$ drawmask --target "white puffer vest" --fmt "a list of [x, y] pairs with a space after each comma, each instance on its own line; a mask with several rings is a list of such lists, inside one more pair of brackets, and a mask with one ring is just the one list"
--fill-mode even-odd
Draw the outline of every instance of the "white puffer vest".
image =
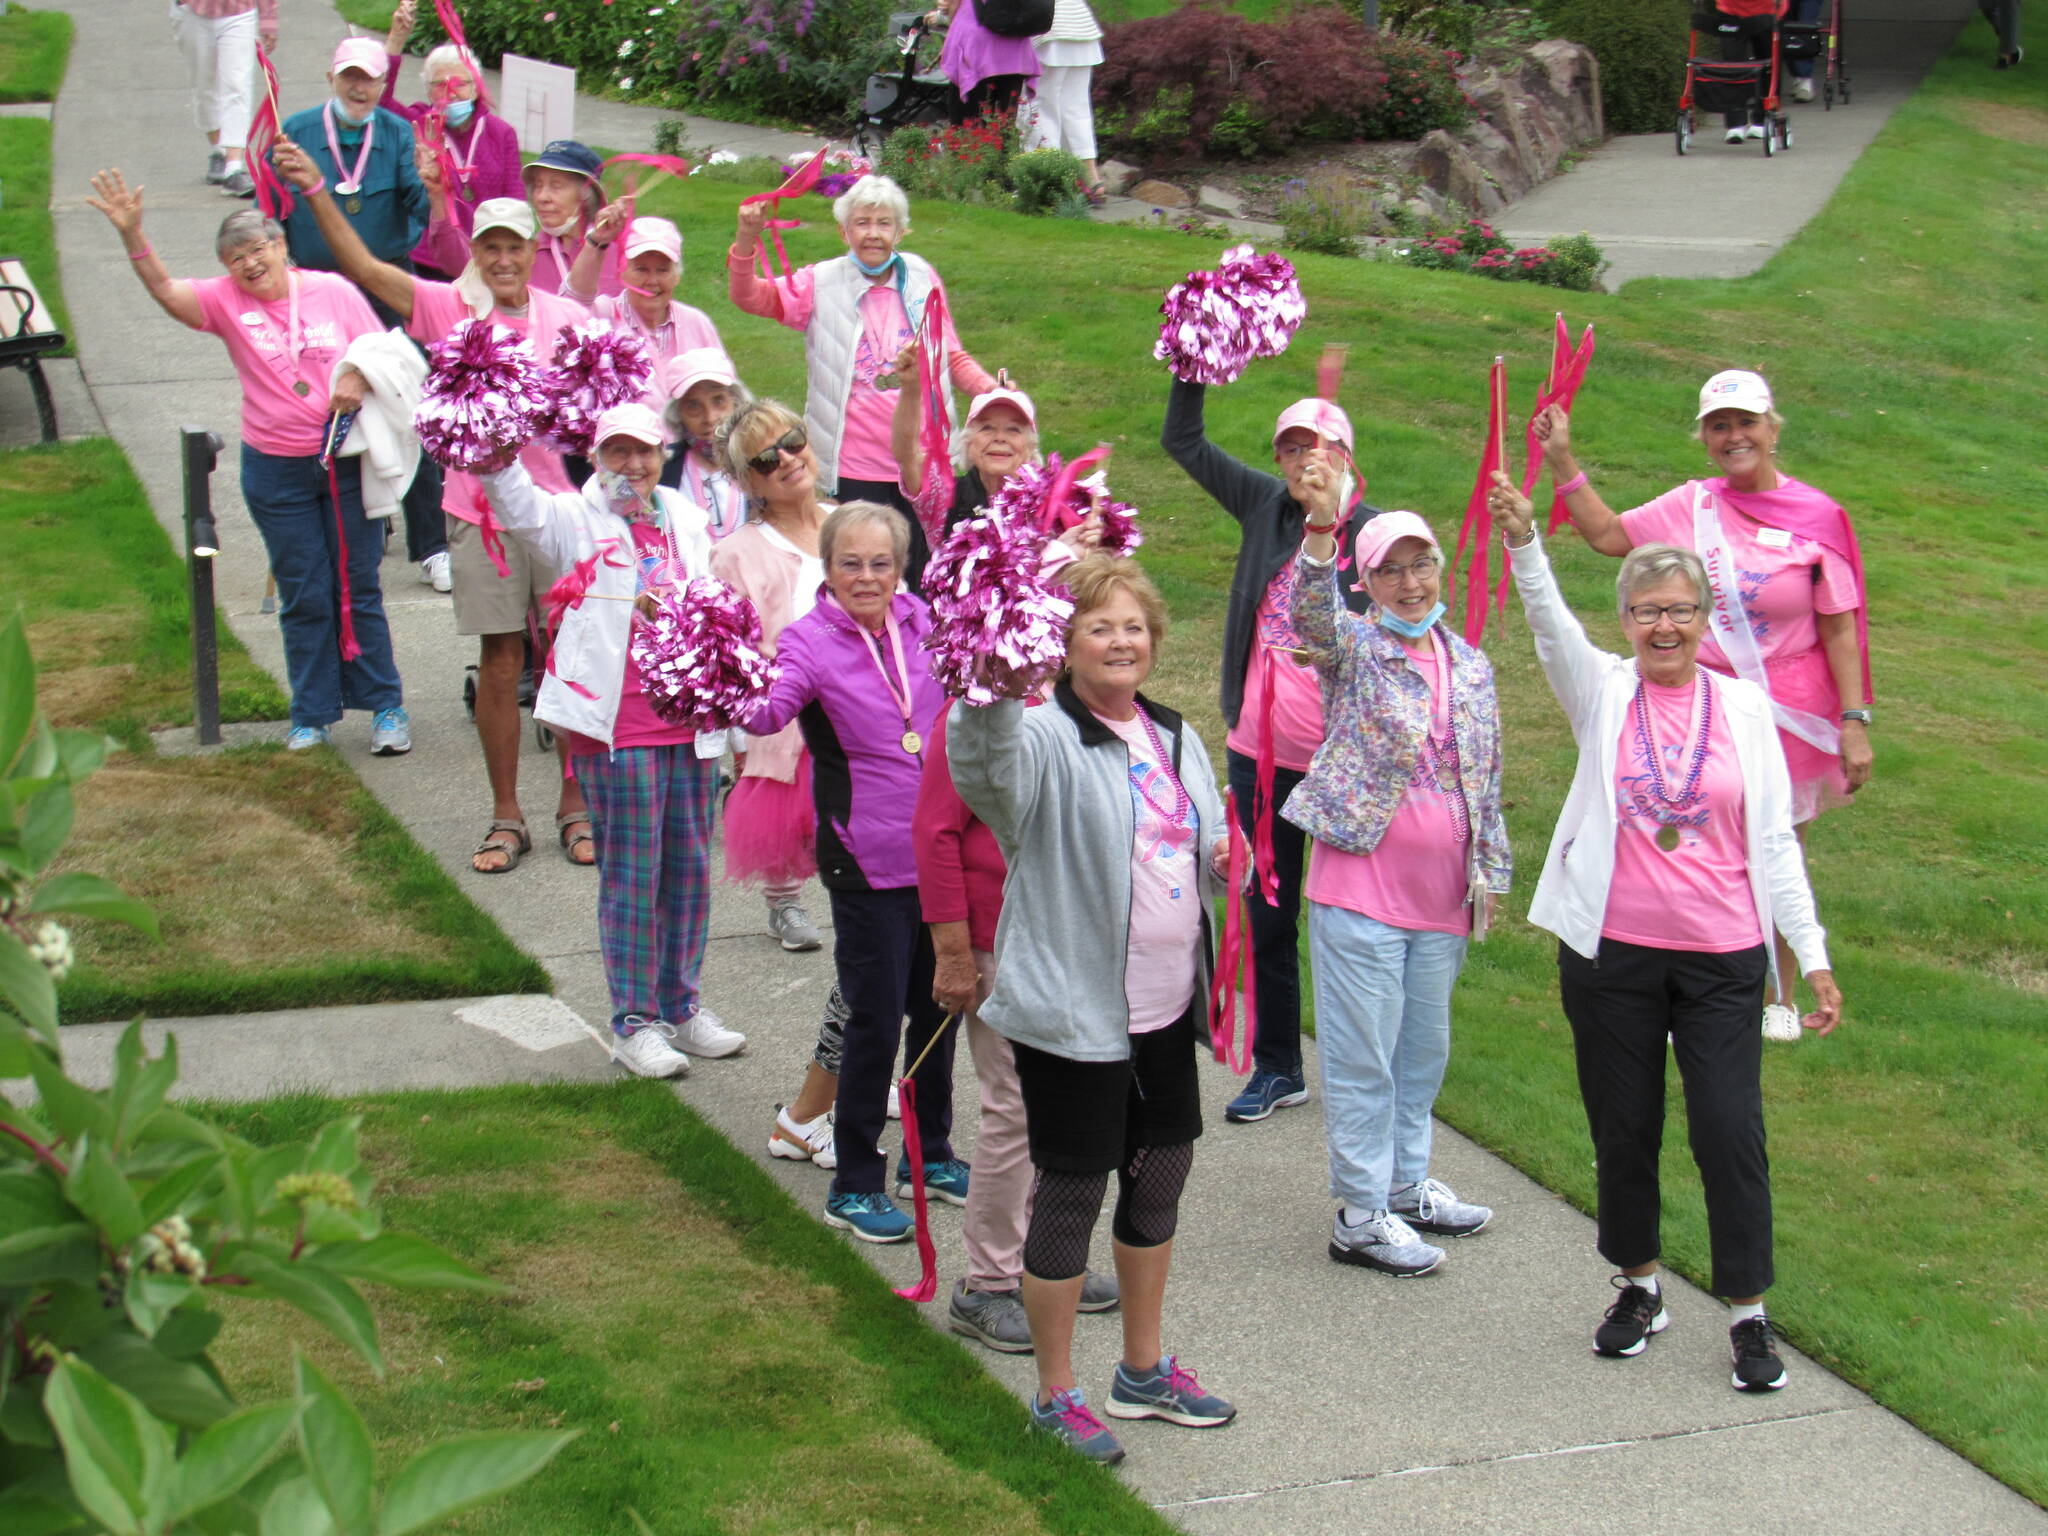
[[[854, 365], [862, 330], [858, 306], [861, 297], [871, 284], [847, 256], [816, 263], [812, 313], [805, 332], [808, 385], [804, 421], [818, 462], [818, 481], [824, 488], [837, 486], [839, 449], [845, 426]], [[917, 325], [936, 279], [930, 264], [914, 254], [899, 252], [905, 264], [904, 306], [913, 326]]]

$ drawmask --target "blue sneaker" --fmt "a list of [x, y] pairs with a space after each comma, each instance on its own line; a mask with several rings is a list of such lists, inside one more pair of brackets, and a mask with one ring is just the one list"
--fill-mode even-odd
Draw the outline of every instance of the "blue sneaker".
[[285, 750], [293, 752], [299, 752], [331, 744], [330, 728], [323, 726], [294, 726], [285, 738]]
[[1241, 1093], [1225, 1106], [1225, 1120], [1235, 1123], [1251, 1123], [1267, 1118], [1276, 1109], [1301, 1105], [1309, 1099], [1305, 1079], [1301, 1074], [1283, 1074], [1256, 1068]]
[[886, 1193], [876, 1192], [837, 1192], [829, 1195], [824, 1207], [824, 1218], [828, 1226], [849, 1230], [857, 1239], [876, 1244], [902, 1241], [910, 1235], [913, 1223], [890, 1199]]
[[403, 755], [411, 750], [408, 714], [401, 706], [378, 711], [374, 716], [370, 745], [371, 754], [381, 756]]
[[[958, 1206], [966, 1205], [970, 1179], [970, 1165], [956, 1158], [938, 1162], [929, 1162], [924, 1165], [926, 1196]], [[896, 1172], [896, 1194], [898, 1199], [911, 1200], [914, 1196], [908, 1163], [899, 1162]]]
[[1106, 1407], [1110, 1415], [1125, 1419], [1157, 1418], [1188, 1427], [1217, 1427], [1231, 1422], [1237, 1411], [1232, 1404], [1202, 1389], [1192, 1372], [1180, 1366], [1175, 1356], [1163, 1356], [1148, 1376], [1136, 1377], [1119, 1361]]
[[1054, 1394], [1048, 1404], [1040, 1405], [1034, 1392], [1030, 1407], [1033, 1428], [1058, 1437], [1085, 1459], [1106, 1465], [1120, 1462], [1125, 1454], [1121, 1445], [1087, 1405], [1080, 1390], [1076, 1388]]

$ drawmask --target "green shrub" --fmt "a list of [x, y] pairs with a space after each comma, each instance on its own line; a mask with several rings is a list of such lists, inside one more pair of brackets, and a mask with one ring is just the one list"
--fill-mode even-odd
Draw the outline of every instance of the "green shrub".
[[1369, 139], [1419, 139], [1437, 127], [1454, 131], [1471, 123], [1476, 113], [1456, 75], [1453, 56], [1437, 45], [1416, 38], [1381, 36], [1377, 46], [1378, 61], [1385, 74], [1385, 91], [1373, 108], [1360, 114], [1360, 136]]
[[929, 197], [958, 202], [998, 202], [1008, 200], [1011, 186], [1007, 172], [1018, 145], [1013, 116], [986, 111], [980, 119], [963, 125], [934, 128], [911, 126], [897, 130], [885, 144], [875, 169], [897, 181], [911, 198]]
[[1009, 182], [1014, 191], [1018, 210], [1028, 214], [1051, 214], [1077, 194], [1082, 184], [1083, 167], [1079, 158], [1066, 150], [1046, 148], [1016, 155], [1009, 160], [1007, 170]]
[[1276, 216], [1283, 229], [1283, 244], [1289, 248], [1340, 256], [1357, 255], [1359, 239], [1369, 233], [1375, 221], [1375, 210], [1370, 195], [1339, 168], [1324, 165], [1285, 184]]
[[1391, 253], [1399, 263], [1431, 270], [1457, 271], [1504, 281], [1521, 281], [1578, 291], [1595, 291], [1608, 264], [1590, 236], [1583, 234], [1562, 238], [1547, 246], [1512, 248], [1487, 222], [1475, 218], [1451, 228], [1433, 224], [1427, 233]]
[[1464, 55], [1471, 53], [1485, 11], [1484, 7], [1465, 0], [1382, 0], [1379, 23], [1386, 33], [1423, 42]]
[[1604, 115], [1608, 132], [1620, 134], [1661, 132], [1670, 129], [1682, 83], [1690, 7], [1686, 0], [1534, 0], [1549, 33], [1589, 46], [1599, 63]]

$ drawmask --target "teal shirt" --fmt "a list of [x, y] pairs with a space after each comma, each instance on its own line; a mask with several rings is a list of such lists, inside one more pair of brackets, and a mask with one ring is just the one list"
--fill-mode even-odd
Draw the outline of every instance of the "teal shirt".
[[[430, 199], [415, 166], [413, 129], [406, 119], [382, 107], [373, 110], [374, 135], [359, 197], [361, 208], [353, 212], [337, 185], [347, 172], [337, 166], [328, 144], [322, 106], [293, 114], [283, 125], [283, 134], [303, 148], [323, 175], [330, 191], [374, 257], [410, 270], [409, 256], [426, 228]], [[284, 222], [289, 254], [298, 267], [336, 272], [339, 264], [319, 231], [312, 211], [303, 198], [298, 198]], [[353, 168], [367, 127], [351, 129], [337, 112], [335, 116], [336, 136], [348, 168]]]

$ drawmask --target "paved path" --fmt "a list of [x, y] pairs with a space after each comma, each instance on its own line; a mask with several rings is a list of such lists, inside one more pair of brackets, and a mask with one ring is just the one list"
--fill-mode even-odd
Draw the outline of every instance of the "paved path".
[[[1643, 1361], [1620, 1364], [1591, 1358], [1586, 1337], [1607, 1292], [1586, 1219], [1462, 1137], [1443, 1135], [1439, 1169], [1453, 1184], [1499, 1208], [1498, 1229], [1457, 1248], [1443, 1274], [1415, 1284], [1385, 1283], [1327, 1261], [1320, 1120], [1311, 1109], [1252, 1128], [1213, 1128], [1188, 1194], [1171, 1311], [1172, 1336], [1243, 1410], [1241, 1423], [1212, 1436], [1133, 1426], [1129, 1483], [1191, 1532], [1539, 1533], [1655, 1529], [1665, 1533], [2048, 1536], [2048, 1516], [1812, 1364], [1794, 1359], [1791, 1389], [1760, 1401], [1728, 1390], [1720, 1307], [1686, 1285], [1672, 1286], [1673, 1329]], [[612, 1069], [580, 1022], [607, 1016], [594, 932], [592, 878], [542, 848], [512, 877], [474, 877], [465, 856], [483, 824], [480, 757], [458, 700], [466, 646], [453, 642], [449, 608], [393, 560], [385, 574], [419, 747], [405, 760], [368, 760], [363, 722], [351, 718], [339, 744], [371, 788], [515, 940], [546, 961], [562, 1004], [481, 1000], [176, 1021], [189, 1092], [237, 1097], [296, 1085], [348, 1093], [418, 1085], [604, 1078]], [[176, 271], [208, 271], [212, 228], [229, 205], [196, 179], [200, 161], [157, 0], [58, 0], [80, 24], [72, 77], [57, 110], [57, 233], [89, 387], [170, 528], [179, 517], [174, 431], [184, 421], [232, 433], [238, 393], [217, 342], [174, 327], [145, 298], [102, 220], [78, 198], [91, 169], [117, 162], [150, 186], [151, 236]], [[772, 1103], [794, 1090], [830, 976], [828, 955], [786, 956], [762, 935], [757, 901], [721, 891], [705, 971], [706, 996], [753, 1039], [744, 1058], [700, 1065], [678, 1094], [748, 1149], [807, 1207], [822, 1200], [823, 1176], [761, 1153]], [[237, 631], [264, 664], [279, 667], [275, 625], [257, 616], [263, 555], [237, 499], [231, 454], [214, 484], [223, 519], [220, 597]], [[297, 7], [280, 59], [288, 102], [316, 101], [331, 36], [313, 28]], [[1080, 1334], [1084, 1378], [1100, 1391], [1117, 1350], [1115, 1324], [1091, 1319]], [[105, 1061], [115, 1025], [69, 1031], [76, 1059]], [[529, 808], [545, 811], [552, 759], [528, 753]], [[1030, 1382], [1028, 1361], [980, 1356], [1020, 1394]], [[947, 1271], [958, 1273], [957, 1216], [941, 1212], [938, 1233]], [[864, 1250], [895, 1280], [908, 1276], [912, 1254]], [[124, 81], [121, 114], [101, 111], [99, 82]], [[1205, 1064], [1205, 1101], [1227, 1096], [1221, 1070]], [[974, 1120], [963, 1068], [962, 1125]]]

